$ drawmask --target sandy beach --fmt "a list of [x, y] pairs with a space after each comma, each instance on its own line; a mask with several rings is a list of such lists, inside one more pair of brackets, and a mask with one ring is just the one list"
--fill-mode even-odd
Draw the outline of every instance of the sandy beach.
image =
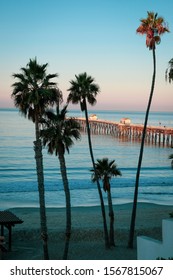
[[[117, 205], [114, 206], [115, 220], [115, 238], [116, 246], [110, 249], [105, 249], [104, 242], [102, 219], [100, 207], [76, 207], [72, 208], [72, 232], [68, 260], [109, 260], [113, 259], [122, 260], [133, 260], [137, 258], [136, 245], [136, 235], [146, 235], [161, 240], [162, 236], [161, 227], [162, 219], [169, 218], [169, 213], [173, 211], [173, 207], [146, 203], [138, 203], [134, 249], [128, 249], [127, 247], [132, 205], [130, 202], [129, 204]], [[40, 231], [39, 208], [15, 208], [9, 210], [23, 220], [23, 224], [17, 225], [12, 229], [12, 251], [3, 253], [3, 259], [8, 260], [38, 260], [43, 259], [42, 244], [40, 237]], [[62, 255], [64, 246], [65, 228], [65, 208], [47, 208], [47, 220], [49, 239], [49, 251], [50, 259], [54, 260], [62, 259]], [[5, 229], [5, 235], [7, 241], [8, 239], [8, 233]]]

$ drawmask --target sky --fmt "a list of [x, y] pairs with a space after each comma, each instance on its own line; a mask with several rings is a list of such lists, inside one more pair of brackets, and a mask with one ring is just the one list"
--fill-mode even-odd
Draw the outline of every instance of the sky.
[[[20, 73], [20, 68], [26, 66], [30, 59], [36, 58], [40, 64], [48, 63], [47, 73], [58, 73], [57, 83], [63, 94], [65, 103], [67, 98], [71, 80], [75, 79], [75, 75], [85, 72], [93, 77], [100, 88], [100, 92], [97, 97], [97, 103], [92, 110], [132, 110], [145, 111], [150, 91], [153, 69], [152, 52], [147, 49], [145, 43], [145, 36], [136, 34], [136, 30], [140, 23], [140, 19], [147, 17], [147, 11], [157, 12], [159, 16], [163, 16], [171, 32], [164, 34], [161, 38], [161, 44], [156, 47], [157, 71], [155, 88], [151, 111], [173, 111], [173, 85], [165, 82], [165, 71], [168, 66], [168, 62], [173, 56], [173, 0], [120, 0], [37, 0], [33, 1], [25, 0], [0, 0], [0, 25], [1, 30], [0, 59], [0, 107], [14, 107], [11, 97], [12, 89], [11, 85], [15, 82], [12, 73]], [[78, 110], [79, 106], [74, 104], [71, 108]]]

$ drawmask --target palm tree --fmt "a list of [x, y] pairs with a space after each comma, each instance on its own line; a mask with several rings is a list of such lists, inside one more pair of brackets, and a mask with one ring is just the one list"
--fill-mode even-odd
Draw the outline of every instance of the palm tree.
[[80, 139], [80, 125], [75, 119], [71, 118], [66, 118], [67, 110], [67, 105], [61, 111], [57, 110], [57, 115], [51, 111], [46, 111], [46, 118], [44, 122], [43, 127], [44, 127], [41, 132], [41, 136], [43, 140], [43, 145], [48, 147], [48, 153], [58, 155], [59, 158], [61, 174], [64, 188], [66, 201], [66, 239], [64, 252], [63, 259], [67, 259], [70, 239], [71, 231], [71, 203], [69, 185], [67, 175], [66, 165], [65, 158], [64, 154], [66, 149], [69, 154], [69, 149], [74, 143], [73, 138], [77, 140]]
[[[99, 92], [99, 87], [95, 82], [94, 84], [94, 79], [85, 72], [86, 73], [78, 74], [80, 75], [75, 75], [76, 79], [71, 81], [70, 80], [71, 86], [68, 90], [70, 92], [68, 97], [67, 100], [68, 103], [71, 102], [74, 104], [76, 104], [80, 103], [81, 109], [81, 110], [85, 112], [87, 131], [88, 138], [89, 148], [92, 164], [96, 174], [95, 166], [95, 162], [93, 152], [91, 138], [90, 127], [88, 118], [87, 101], [92, 106], [96, 104], [96, 97]], [[105, 211], [105, 208], [102, 194], [101, 189], [98, 178], [97, 177], [96, 183], [97, 181], [97, 187], [100, 199], [102, 213], [104, 229], [105, 239], [105, 245], [107, 249], [109, 246], [109, 240], [107, 227]]]
[[[169, 83], [173, 82], [173, 57], [168, 63], [168, 67], [165, 72], [165, 76], [166, 82], [168, 79]], [[173, 155], [172, 153], [169, 157], [170, 160], [171, 158], [171, 166], [173, 169]]]
[[60, 91], [55, 88], [56, 83], [51, 81], [51, 79], [56, 78], [57, 74], [46, 74], [48, 64], [44, 64], [42, 65], [38, 64], [36, 58], [29, 61], [25, 68], [21, 68], [21, 73], [17, 74], [13, 74], [13, 77], [18, 80], [12, 85], [13, 89], [12, 96], [15, 105], [23, 115], [34, 122], [35, 126], [35, 135], [36, 139], [34, 142], [34, 147], [36, 164], [38, 187], [39, 195], [40, 213], [41, 235], [43, 242], [44, 259], [49, 259], [48, 248], [48, 241], [47, 226], [45, 205], [44, 186], [43, 162], [42, 153], [42, 147], [40, 137], [40, 120], [44, 111], [47, 106], [55, 104], [59, 100], [60, 96]]
[[168, 67], [165, 72], [165, 76], [166, 82], [168, 79], [169, 83], [173, 82], [173, 57], [168, 63]]
[[[112, 202], [111, 189], [110, 181], [112, 177], [117, 176], [121, 176], [121, 172], [120, 171], [117, 167], [115, 163], [115, 160], [109, 161], [108, 158], [105, 158], [101, 159], [97, 159], [97, 161], [95, 164], [95, 166], [98, 178], [103, 181], [103, 188], [106, 193], [107, 191], [108, 205], [109, 209], [110, 225], [109, 240], [110, 238], [110, 245], [115, 246], [114, 235], [114, 214]], [[93, 172], [92, 175], [92, 181], [95, 182], [96, 180], [96, 175], [93, 169], [90, 171]]]
[[134, 195], [133, 208], [132, 212], [130, 229], [129, 240], [128, 244], [129, 248], [133, 248], [133, 245], [134, 233], [136, 216], [137, 202], [138, 193], [139, 181], [140, 174], [143, 155], [145, 138], [148, 119], [151, 104], [154, 91], [155, 82], [156, 70], [156, 57], [155, 52], [156, 44], [159, 44], [161, 40], [159, 36], [165, 33], [165, 32], [169, 32], [168, 28], [165, 25], [164, 19], [161, 17], [157, 17], [157, 12], [156, 14], [152, 12], [148, 12], [148, 15], [146, 19], [141, 19], [141, 24], [137, 29], [137, 33], [146, 35], [146, 46], [150, 49], [148, 50], [152, 50], [153, 58], [153, 74], [151, 88], [147, 107], [146, 111], [142, 137], [140, 150], [138, 164], [137, 168], [136, 179]]

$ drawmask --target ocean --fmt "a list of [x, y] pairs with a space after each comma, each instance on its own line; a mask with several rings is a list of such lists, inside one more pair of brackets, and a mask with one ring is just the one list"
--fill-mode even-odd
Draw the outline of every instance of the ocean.
[[[39, 207], [38, 200], [37, 179], [35, 167], [35, 162], [33, 146], [33, 142], [35, 138], [34, 131], [34, 124], [21, 116], [17, 109], [0, 109], [0, 210], [16, 207]], [[136, 171], [140, 146], [139, 142], [126, 141], [109, 135], [92, 135], [93, 150], [95, 159], [106, 157], [115, 161], [123, 176], [111, 179], [112, 198], [114, 204], [120, 204], [132, 202], [134, 190]], [[168, 157], [173, 151], [170, 147], [162, 147], [146, 144], [144, 151], [140, 181], [138, 201], [160, 204], [173, 205], [173, 171]], [[82, 134], [81, 140], [76, 142], [74, 146], [70, 149], [70, 154], [65, 154], [69, 185], [71, 192], [71, 202], [72, 206], [94, 206], [99, 205], [99, 198], [96, 185], [91, 182], [91, 174], [90, 170], [92, 167], [88, 146], [87, 135]], [[58, 157], [49, 155], [46, 149], [43, 149], [44, 170], [45, 178], [45, 194], [47, 207], [65, 207], [65, 199], [61, 177]], [[99, 119], [119, 121], [121, 118], [126, 117], [130, 118], [132, 123], [139, 124], [144, 123], [144, 112], [110, 111], [90, 111], [89, 114], [95, 112]], [[148, 125], [161, 125], [173, 127], [173, 113], [169, 112], [150, 112]], [[80, 111], [69, 111], [68, 116], [85, 117]], [[103, 192], [105, 204], [107, 204], [107, 194]]]

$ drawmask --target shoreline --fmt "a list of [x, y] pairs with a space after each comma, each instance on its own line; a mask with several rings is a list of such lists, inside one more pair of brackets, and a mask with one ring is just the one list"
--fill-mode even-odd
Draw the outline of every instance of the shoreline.
[[[8, 210], [12, 209], [16, 209], [21, 208], [19, 209], [26, 208], [39, 208], [39, 204], [38, 200], [37, 202], [33, 201], [33, 202], [26, 201], [24, 202], [20, 200], [18, 201], [13, 201], [11, 196], [9, 201], [9, 198], [5, 201], [3, 196], [2, 200], [3, 200], [1, 204], [0, 211]], [[163, 206], [173, 207], [173, 201], [165, 200], [166, 199], [160, 200], [150, 200], [138, 199], [138, 203], [141, 204], [145, 204]], [[112, 197], [113, 202], [113, 206], [115, 207], [119, 207], [122, 205], [132, 205], [133, 202], [132, 199], [123, 198], [123, 199]], [[63, 201], [60, 201], [62, 200], [56, 202], [46, 201], [46, 205], [46, 209], [61, 209], [65, 208], [65, 203], [64, 205], [65, 196]], [[75, 200], [71, 202], [71, 208], [75, 208], [82, 207], [80, 208], [100, 207], [99, 200], [97, 196], [97, 203], [96, 201], [92, 203], [77, 205], [77, 201]], [[107, 199], [105, 198], [104, 197], [105, 207], [107, 207]], [[46, 200], [50, 199], [46, 197]], [[64, 196], [64, 192], [62, 189], [63, 194]], [[73, 190], [71, 192], [75, 191], [77, 190]], [[74, 198], [70, 199], [73, 200], [73, 199]]]
[[[98, 260], [115, 259], [119, 260], [136, 259], [136, 235], [144, 235], [161, 240], [162, 236], [162, 219], [169, 218], [169, 213], [173, 211], [173, 206], [169, 206], [146, 203], [138, 203], [136, 224], [134, 248], [133, 250], [127, 248], [129, 230], [132, 207], [132, 203], [128, 204], [114, 205], [115, 223], [115, 240], [116, 246], [109, 250], [105, 250], [104, 243], [103, 224], [102, 220], [101, 209], [99, 206], [83, 207], [72, 207], [72, 231], [69, 252], [69, 260]], [[12, 247], [12, 252], [5, 253], [3, 257], [5, 260], [12, 259], [37, 260], [42, 258], [42, 243], [40, 239], [39, 228], [40, 230], [39, 208], [24, 208], [12, 208], [8, 210], [12, 212], [17, 216], [24, 221], [22, 225], [17, 225], [13, 228], [12, 233], [13, 240]], [[47, 216], [47, 224], [48, 230], [50, 259], [54, 260], [62, 259], [62, 253], [64, 248], [65, 228], [65, 208], [47, 208], [46, 212]], [[109, 222], [108, 210], [106, 206], [107, 222]]]

